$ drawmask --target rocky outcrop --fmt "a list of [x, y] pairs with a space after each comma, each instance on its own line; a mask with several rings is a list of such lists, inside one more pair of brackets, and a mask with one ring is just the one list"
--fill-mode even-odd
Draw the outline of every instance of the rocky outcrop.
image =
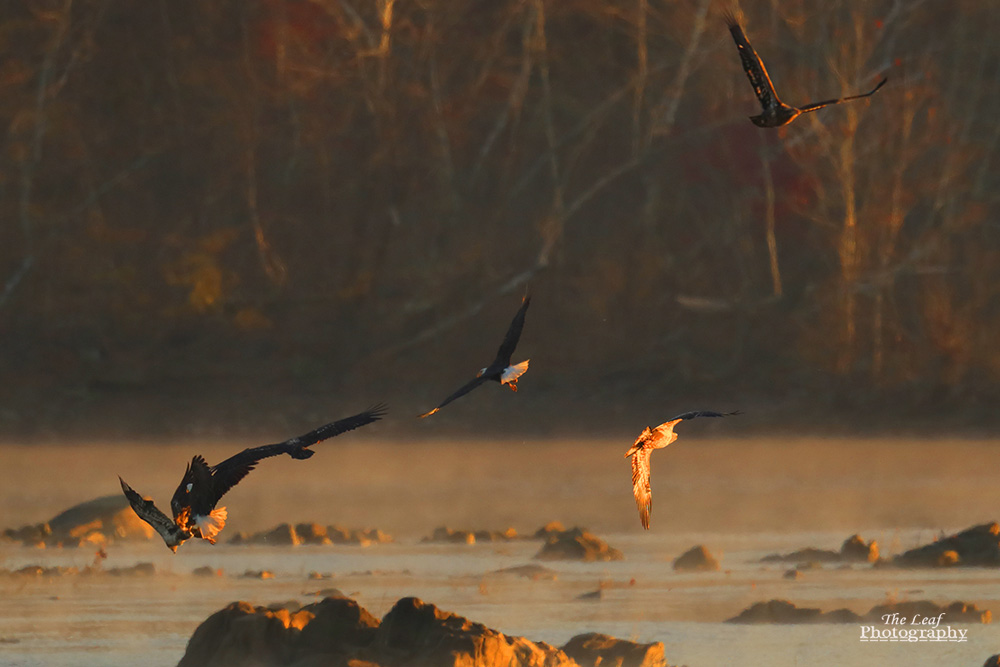
[[879, 560], [879, 550], [877, 541], [873, 540], [869, 542], [865, 542], [861, 535], [855, 534], [845, 540], [841, 547], [840, 552], [843, 561], [852, 562], [863, 562], [874, 563]]
[[5, 538], [18, 541], [27, 546], [48, 547], [102, 546], [120, 541], [150, 540], [155, 534], [151, 526], [137, 516], [123, 495], [119, 494], [99, 498], [76, 505], [57, 515], [45, 523], [25, 526], [17, 529], [6, 529], [3, 534]]
[[562, 647], [562, 651], [577, 664], [581, 667], [603, 667], [607, 666], [626, 667], [667, 667], [663, 643], [640, 644], [597, 633], [588, 633], [575, 636]]
[[861, 616], [847, 609], [840, 609], [829, 612], [824, 612], [817, 608], [800, 608], [786, 600], [773, 599], [769, 601], [756, 603], [725, 622], [747, 624], [769, 623], [782, 624], [817, 623], [852, 623], [865, 622], [882, 624], [886, 615], [896, 614], [905, 619], [938, 617], [943, 614], [942, 623], [991, 623], [991, 614], [990, 610], [980, 610], [973, 604], [954, 602], [948, 605], [939, 605], [928, 600], [890, 603], [875, 606], [865, 615]]
[[956, 534], [905, 552], [892, 559], [890, 564], [899, 567], [938, 567], [965, 566], [996, 567], [1000, 566], [1000, 525], [994, 522], [972, 527]]
[[376, 645], [379, 651], [372, 661], [382, 665], [408, 665], [518, 667], [569, 667], [573, 664], [562, 651], [542, 642], [536, 643], [521, 637], [510, 637], [460, 616], [440, 610], [415, 598], [402, 598], [383, 619], [377, 633]]
[[719, 563], [703, 545], [698, 545], [690, 549], [673, 561], [673, 569], [676, 571], [698, 572], [703, 571], [718, 571], [720, 567]]
[[510, 527], [502, 531], [496, 530], [460, 530], [452, 529], [446, 526], [440, 526], [434, 530], [432, 534], [421, 539], [421, 543], [445, 543], [474, 544], [478, 542], [494, 542], [509, 541], [521, 539], [514, 528]]
[[432, 666], [437, 667], [594, 667], [602, 665], [625, 667], [666, 667], [662, 643], [640, 644], [597, 634], [575, 636], [562, 650], [547, 644], [505, 634], [413, 598], [403, 598], [379, 621], [354, 601], [343, 597], [330, 597], [292, 612], [283, 608], [256, 607], [245, 602], [235, 602], [209, 617], [194, 631], [178, 667], [227, 667], [235, 665], [261, 667], [392, 667]]
[[563, 531], [550, 533], [545, 544], [535, 556], [536, 559], [555, 560], [608, 561], [625, 559], [623, 554], [616, 549], [612, 548], [605, 542], [584, 529], [578, 527]]
[[335, 544], [368, 546], [372, 544], [393, 542], [393, 538], [379, 529], [349, 529], [336, 525], [324, 527], [316, 523], [301, 523], [293, 525], [285, 523], [271, 529], [251, 534], [240, 532], [234, 535], [227, 543], [233, 545], [269, 545], [276, 546], [325, 545]]
[[303, 628], [313, 619], [313, 613], [301, 609], [293, 614], [285, 610], [273, 611], [244, 602], [235, 602], [207, 618], [193, 633], [178, 667], [199, 667], [244, 665], [248, 666], [283, 665], [289, 664], [294, 656], [295, 641]]
[[562, 523], [557, 521], [551, 521], [538, 529], [532, 536], [533, 539], [547, 540], [551, 535], [564, 532], [566, 530]]
[[845, 540], [839, 551], [821, 549], [809, 547], [785, 554], [771, 554], [762, 558], [761, 562], [829, 563], [840, 563], [863, 562], [875, 563], [879, 558], [879, 549], [876, 541], [865, 542], [860, 535], [855, 534]]

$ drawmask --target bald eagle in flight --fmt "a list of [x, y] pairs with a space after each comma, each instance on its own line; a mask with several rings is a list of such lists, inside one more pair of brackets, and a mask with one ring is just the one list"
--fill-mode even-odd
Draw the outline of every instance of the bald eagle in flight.
[[667, 447], [678, 438], [673, 428], [681, 421], [700, 417], [721, 417], [739, 415], [740, 411], [724, 413], [709, 411], [693, 411], [681, 414], [663, 423], [654, 429], [646, 427], [625, 455], [626, 458], [632, 456], [632, 471], [633, 491], [643, 527], [649, 530], [649, 517], [651, 510], [650, 459], [653, 450]]
[[793, 107], [782, 102], [778, 97], [763, 62], [749, 42], [735, 14], [731, 11], [725, 13], [725, 19], [738, 49], [743, 67], [762, 107], [762, 113], [749, 118], [756, 125], [763, 128], [779, 127], [790, 123], [801, 114], [817, 110], [824, 107], [871, 96], [887, 82], [887, 78], [883, 78], [871, 91], [862, 94], [817, 102], [801, 107]]
[[530, 359], [517, 364], [511, 365], [511, 358], [514, 352], [522, 332], [526, 312], [530, 304], [531, 296], [525, 295], [518, 311], [515, 315], [493, 362], [488, 366], [480, 370], [476, 377], [458, 389], [435, 408], [419, 416], [425, 418], [436, 413], [447, 404], [468, 393], [487, 381], [494, 381], [507, 386], [513, 391], [517, 392], [517, 380], [528, 368]]
[[190, 538], [200, 538], [214, 544], [216, 536], [224, 527], [228, 515], [225, 507], [216, 508], [220, 498], [253, 470], [258, 462], [265, 458], [286, 454], [295, 459], [307, 459], [315, 453], [309, 446], [379, 420], [385, 413], [385, 406], [380, 404], [359, 414], [325, 425], [306, 434], [281, 443], [249, 448], [213, 466], [209, 466], [201, 455], [194, 456], [171, 500], [172, 520], [154, 505], [153, 500], [146, 500], [119, 477], [122, 490], [136, 514], [154, 528], [162, 537], [168, 547], [175, 553], [179, 545]]

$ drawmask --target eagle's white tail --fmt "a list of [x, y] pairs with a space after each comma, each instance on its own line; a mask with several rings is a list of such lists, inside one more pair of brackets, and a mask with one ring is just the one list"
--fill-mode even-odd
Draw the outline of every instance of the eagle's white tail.
[[228, 515], [226, 507], [214, 509], [208, 516], [195, 516], [195, 522], [200, 531], [202, 538], [214, 543], [216, 535], [224, 528]]
[[526, 360], [518, 364], [507, 367], [501, 374], [501, 384], [507, 384], [516, 380], [527, 371], [530, 360]]

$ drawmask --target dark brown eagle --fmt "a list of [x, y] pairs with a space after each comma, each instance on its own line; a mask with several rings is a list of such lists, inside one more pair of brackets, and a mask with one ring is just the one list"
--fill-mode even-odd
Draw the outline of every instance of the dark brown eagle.
[[762, 107], [762, 113], [749, 118], [755, 125], [766, 128], [783, 126], [791, 122], [799, 115], [825, 107], [871, 96], [887, 82], [887, 78], [883, 78], [872, 90], [867, 93], [817, 102], [801, 107], [795, 107], [785, 104], [778, 98], [771, 80], [761, 59], [753, 48], [746, 36], [735, 13], [730, 11], [725, 13], [725, 19], [738, 49], [743, 67]]
[[625, 458], [632, 456], [632, 471], [633, 491], [643, 527], [648, 530], [651, 507], [650, 462], [651, 453], [655, 449], [665, 448], [678, 438], [673, 428], [683, 420], [701, 417], [719, 417], [739, 415], [740, 411], [724, 413], [709, 411], [693, 411], [681, 414], [663, 423], [654, 429], [646, 427], [625, 455]]
[[522, 332], [526, 312], [530, 304], [531, 297], [527, 295], [523, 297], [522, 304], [512, 321], [494, 360], [489, 366], [480, 370], [476, 377], [458, 389], [435, 408], [419, 416], [425, 418], [437, 412], [447, 404], [468, 393], [487, 381], [494, 381], [507, 386], [513, 391], [517, 392], [517, 380], [528, 368], [530, 359], [517, 364], [511, 365], [511, 359]]
[[285, 454], [295, 459], [307, 459], [315, 453], [309, 446], [378, 420], [385, 414], [385, 406], [380, 404], [361, 413], [323, 426], [308, 433], [281, 443], [249, 448], [213, 466], [209, 466], [201, 455], [194, 456], [171, 500], [172, 520], [154, 505], [153, 500], [146, 500], [119, 477], [122, 489], [137, 515], [152, 526], [162, 537], [168, 547], [175, 552], [180, 544], [191, 538], [200, 538], [214, 544], [216, 535], [223, 529], [228, 516], [226, 508], [215, 508], [221, 497], [251, 472], [262, 459]]

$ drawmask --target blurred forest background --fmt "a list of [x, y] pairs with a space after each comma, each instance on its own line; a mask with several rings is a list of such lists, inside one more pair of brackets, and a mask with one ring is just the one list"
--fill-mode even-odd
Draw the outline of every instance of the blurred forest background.
[[[760, 110], [723, 19], [723, 0], [25, 0], [0, 7], [0, 433], [9, 437], [212, 434], [271, 429], [296, 433], [387, 399], [402, 434], [633, 432], [688, 408], [745, 409], [748, 428], [989, 428], [1000, 425], [1000, 223], [1000, 12], [985, 0], [744, 0], [745, 28], [786, 102], [797, 104], [867, 90], [885, 74], [890, 82], [871, 100], [825, 109], [780, 130], [758, 130], [746, 118]], [[489, 362], [528, 287], [535, 296], [516, 358], [533, 360], [517, 394], [486, 386], [429, 420], [412, 421]]]

